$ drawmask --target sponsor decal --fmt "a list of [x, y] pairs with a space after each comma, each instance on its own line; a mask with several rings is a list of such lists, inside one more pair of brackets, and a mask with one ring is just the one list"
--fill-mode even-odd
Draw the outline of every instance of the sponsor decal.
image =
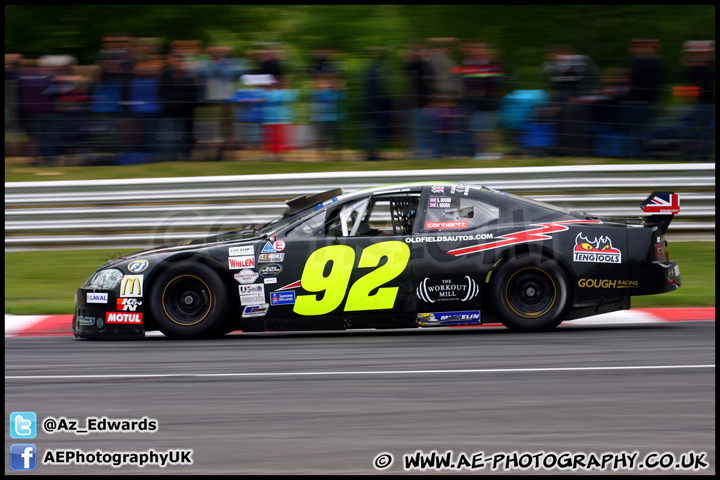
[[262, 304], [245, 306], [242, 313], [242, 318], [246, 318], [261, 317], [265, 316], [269, 308], [269, 304], [264, 303]]
[[132, 297], [137, 298], [143, 296], [143, 279], [144, 275], [124, 275], [121, 282], [120, 291], [120, 297]]
[[483, 191], [490, 192], [492, 193], [501, 195], [505, 196], [509, 195], [505, 192], [501, 191], [488, 187], [483, 186], [481, 189]]
[[518, 232], [507, 234], [497, 237], [496, 241], [483, 244], [455, 249], [448, 251], [447, 253], [454, 256], [460, 256], [513, 245], [546, 240], [553, 238], [548, 235], [551, 234], [568, 230], [567, 224], [598, 224], [603, 222], [597, 220], [572, 220], [560, 222], [533, 224], [534, 228], [532, 228]]
[[476, 297], [479, 293], [480, 289], [476, 281], [466, 275], [463, 280], [458, 282], [448, 279], [443, 279], [438, 282], [426, 277], [416, 289], [416, 293], [419, 298], [425, 302], [434, 303], [437, 301], [460, 301], [464, 302]]
[[315, 211], [319, 210], [324, 207], [333, 203], [337, 201], [337, 197], [334, 197], [330, 199], [325, 201], [320, 204], [316, 205], [314, 208]]
[[275, 306], [276, 305], [280, 305], [295, 304], [296, 300], [296, 293], [293, 291], [283, 292], [279, 292], [275, 291], [270, 296], [270, 304]]
[[639, 288], [639, 280], [621, 280], [599, 279], [580, 279], [578, 282], [578, 286], [582, 288], [596, 288], [611, 289], [634, 288]]
[[259, 275], [258, 273], [252, 270], [248, 269], [244, 269], [234, 275], [234, 278], [238, 283], [243, 284], [253, 283], [257, 279]]
[[128, 311], [136, 311], [138, 306], [142, 305], [142, 302], [134, 298], [118, 298], [116, 302], [117, 310]]
[[228, 256], [231, 257], [254, 255], [254, 245], [246, 245], [244, 246], [230, 247], [228, 250]]
[[269, 263], [282, 262], [284, 259], [284, 253], [268, 253], [264, 254], [260, 254], [258, 259], [258, 263]]
[[460, 203], [458, 197], [429, 197], [429, 208], [445, 209], [454, 208], [459, 208]]
[[264, 284], [276, 284], [277, 282], [277, 278], [273, 277], [268, 277], [270, 278], [264, 278], [263, 280]]
[[245, 295], [240, 295], [241, 305], [243, 306], [248, 305], [252, 305], [261, 304], [265, 302], [264, 295], [258, 294], [249, 294]]
[[262, 248], [261, 253], [276, 253], [276, 251], [272, 244], [270, 242], [266, 242], [265, 246]]
[[431, 189], [431, 193], [438, 194], [436, 193], [444, 194], [444, 186], [432, 186]]
[[239, 285], [239, 294], [260, 294], [264, 295], [264, 284], [252, 284], [250, 285]]
[[452, 185], [450, 193], [452, 194], [456, 194], [454, 193], [468, 195], [470, 187], [469, 187], [465, 185], [459, 184], [457, 185]]
[[299, 288], [301, 285], [301, 281], [299, 280], [297, 281], [292, 283], [278, 289], [275, 291], [291, 290], [289, 289]]
[[476, 310], [474, 311], [440, 312], [430, 313], [419, 313], [417, 316], [417, 323], [421, 326], [437, 326], [442, 325], [465, 324], [471, 323], [480, 324], [481, 322], [481, 312]]
[[259, 271], [260, 276], [265, 277], [273, 277], [278, 275], [282, 272], [283, 268], [280, 264], [272, 264], [261, 267]]
[[228, 259], [229, 269], [233, 270], [234, 269], [238, 269], [253, 268], [255, 265], [255, 260], [253, 256], [243, 256], [241, 257], [229, 257]]
[[135, 273], [139, 273], [143, 271], [148, 267], [149, 263], [147, 260], [141, 259], [143, 260], [135, 260], [131, 262], [127, 265], [127, 268], [130, 272]]
[[573, 253], [573, 261], [578, 262], [605, 263], [610, 263], [617, 264], [621, 263], [621, 252], [617, 249], [613, 248], [610, 238], [606, 236], [595, 238], [591, 241], [582, 236], [582, 232], [576, 236], [575, 245]]
[[142, 324], [142, 313], [132, 313], [110, 312], [106, 312], [106, 322], [109, 324]]
[[273, 248], [278, 252], [279, 252], [285, 249], [285, 242], [280, 240], [281, 241], [277, 241], [273, 242]]
[[646, 213], [673, 214], [673, 215], [679, 213], [680, 209], [680, 202], [678, 194], [666, 193], [658, 193], [646, 204], [643, 207], [643, 212]]
[[438, 230], [447, 229], [454, 229], [467, 228], [468, 222], [463, 220], [464, 221], [427, 221], [425, 224], [425, 229], [429, 230], [434, 229], [440, 229]]
[[467, 241], [476, 240], [482, 240], [493, 239], [493, 233], [485, 233], [487, 234], [463, 235], [437, 235], [408, 237], [404, 239], [406, 243], [424, 243], [447, 242]]
[[79, 325], [93, 325], [95, 322], [95, 318], [91, 317], [77, 316], [77, 321]]
[[87, 298], [86, 296], [87, 303], [107, 303], [108, 301], [108, 293], [87, 293]]

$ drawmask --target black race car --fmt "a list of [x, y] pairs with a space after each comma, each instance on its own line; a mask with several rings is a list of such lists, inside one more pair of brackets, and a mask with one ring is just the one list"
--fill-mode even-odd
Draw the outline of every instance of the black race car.
[[138, 252], [108, 261], [77, 291], [73, 330], [79, 338], [142, 338], [146, 331], [159, 330], [170, 338], [190, 339], [219, 336], [232, 331], [325, 330], [359, 328], [398, 328], [501, 323], [512, 330], [535, 331], [553, 329], [563, 320], [630, 308], [630, 296], [664, 293], [681, 287], [678, 264], [667, 256], [664, 235], [674, 214], [679, 211], [679, 196], [671, 192], [654, 192], [641, 206], [648, 216], [635, 218], [603, 218], [579, 213], [489, 188], [439, 183], [386, 186], [343, 195], [341, 188], [288, 201], [286, 213], [265, 225]]

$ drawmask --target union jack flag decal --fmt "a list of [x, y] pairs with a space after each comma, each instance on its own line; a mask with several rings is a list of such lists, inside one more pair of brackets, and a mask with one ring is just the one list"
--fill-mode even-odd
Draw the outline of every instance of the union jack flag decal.
[[658, 214], [677, 214], [680, 210], [680, 204], [679, 195], [671, 192], [655, 192], [642, 204], [643, 212], [645, 213]]

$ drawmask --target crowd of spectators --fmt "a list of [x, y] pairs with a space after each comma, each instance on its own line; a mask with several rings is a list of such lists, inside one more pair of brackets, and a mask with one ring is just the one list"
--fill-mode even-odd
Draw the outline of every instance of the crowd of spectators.
[[[300, 145], [329, 155], [350, 144], [368, 160], [381, 160], [388, 149], [399, 148], [418, 160], [460, 157], [495, 160], [511, 153], [529, 151], [578, 156], [610, 154], [637, 157], [658, 144], [668, 147], [674, 138], [704, 157], [714, 153], [714, 42], [685, 42], [683, 63], [687, 87], [672, 90], [688, 106], [686, 114], [656, 129], [663, 112], [661, 98], [667, 89], [660, 43], [656, 40], [635, 40], [629, 45], [628, 63], [602, 70], [588, 57], [563, 44], [549, 47], [545, 63], [538, 67], [541, 88], [517, 88], [511, 70], [496, 46], [480, 40], [433, 38], [408, 45], [399, 58], [387, 47], [369, 48], [360, 76], [351, 76], [335, 50], [314, 50], [301, 69], [296, 58], [292, 69], [280, 44], [260, 43], [243, 57], [230, 46], [202, 46], [198, 40], [174, 41], [164, 51], [158, 39], [141, 39], [119, 34], [105, 36], [95, 65], [82, 66], [70, 55], [48, 55], [32, 61], [10, 53], [5, 56], [6, 153], [8, 138], [28, 138], [29, 154], [47, 163], [60, 156], [78, 154], [115, 163], [191, 159], [196, 151], [205, 150], [221, 160], [227, 152], [248, 150], [279, 159]], [[313, 127], [300, 142], [298, 123]]]

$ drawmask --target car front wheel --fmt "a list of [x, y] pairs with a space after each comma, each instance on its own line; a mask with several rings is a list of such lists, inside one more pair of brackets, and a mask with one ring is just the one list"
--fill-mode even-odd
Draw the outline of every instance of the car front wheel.
[[202, 264], [195, 263], [174, 266], [163, 272], [154, 283], [150, 302], [154, 320], [161, 332], [171, 338], [182, 339], [205, 338], [222, 335], [227, 331], [229, 307], [227, 294], [221, 281], [212, 269]]

